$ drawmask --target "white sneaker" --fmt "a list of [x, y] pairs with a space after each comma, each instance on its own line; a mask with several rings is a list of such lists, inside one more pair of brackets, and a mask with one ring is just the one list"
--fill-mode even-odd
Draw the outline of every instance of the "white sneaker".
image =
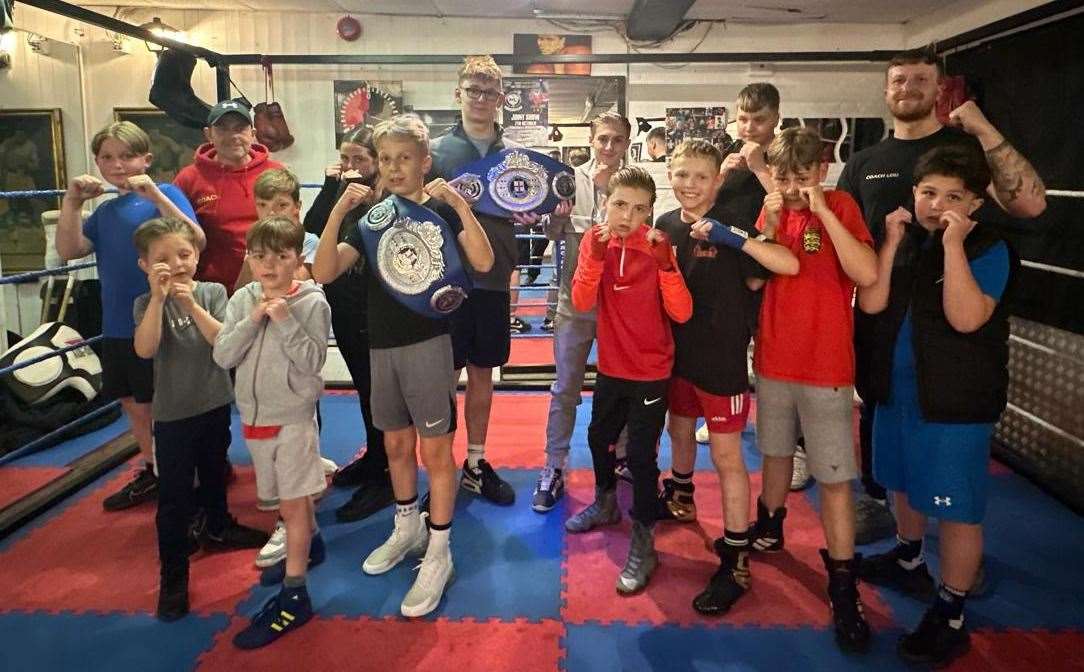
[[272, 566], [284, 559], [286, 556], [286, 528], [283, 521], [279, 520], [268, 542], [262, 547], [257, 556], [255, 562], [257, 567], [264, 568]]
[[338, 465], [332, 460], [326, 457], [321, 456], [321, 462], [325, 476], [330, 476], [334, 474], [338, 469]]
[[442, 552], [428, 552], [418, 567], [418, 575], [413, 585], [401, 604], [401, 613], [408, 617], [419, 617], [430, 613], [439, 605], [445, 590], [454, 577], [454, 567], [450, 551], [446, 549]]
[[790, 491], [801, 491], [811, 486], [813, 481], [812, 476], [808, 473], [807, 456], [805, 449], [797, 448], [793, 457], [793, 467], [792, 478], [790, 486]]
[[709, 430], [707, 424], [706, 424], [697, 429], [695, 436], [696, 442], [700, 444], [710, 444], [710, 435]]
[[370, 553], [363, 563], [363, 572], [372, 575], [379, 575], [392, 569], [408, 555], [421, 555], [425, 553], [428, 545], [429, 535], [426, 519], [429, 514], [424, 513], [406, 518], [395, 516], [395, 524], [391, 535], [387, 541]]

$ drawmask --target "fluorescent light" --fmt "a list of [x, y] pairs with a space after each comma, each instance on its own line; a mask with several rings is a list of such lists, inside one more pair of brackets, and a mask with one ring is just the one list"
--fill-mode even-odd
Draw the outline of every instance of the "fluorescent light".
[[612, 14], [565, 13], [556, 12], [552, 12], [540, 9], [532, 9], [533, 16], [537, 19], [570, 20], [607, 21], [623, 21], [627, 19], [626, 15]]

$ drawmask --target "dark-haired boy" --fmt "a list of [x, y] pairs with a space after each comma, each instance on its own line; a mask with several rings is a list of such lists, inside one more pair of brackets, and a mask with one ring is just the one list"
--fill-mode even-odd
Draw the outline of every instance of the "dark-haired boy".
[[893, 495], [899, 542], [891, 552], [863, 565], [863, 578], [879, 585], [933, 587], [921, 550], [927, 517], [939, 519], [942, 580], [936, 597], [916, 630], [901, 639], [897, 651], [907, 660], [941, 667], [968, 650], [970, 643], [963, 616], [964, 603], [978, 572], [982, 557], [982, 520], [985, 510], [990, 442], [995, 424], [1007, 403], [1009, 311], [1001, 299], [1014, 270], [1013, 256], [995, 231], [970, 219], [982, 203], [991, 175], [983, 154], [970, 146], [937, 147], [920, 157], [914, 171], [915, 218], [903, 210], [887, 215], [877, 282], [859, 291], [859, 309], [872, 316], [876, 336], [871, 354], [871, 380], [882, 381], [870, 390], [870, 400], [878, 404], [873, 430], [873, 474]]
[[595, 501], [565, 522], [566, 531], [584, 533], [598, 526], [618, 523], [621, 516], [617, 504], [614, 444], [623, 427], [628, 427], [627, 458], [633, 481], [632, 537], [628, 557], [615, 585], [619, 594], [633, 594], [645, 588], [657, 564], [654, 542], [658, 472], [655, 449], [665, 421], [667, 390], [675, 353], [670, 321], [686, 322], [692, 314], [692, 299], [677, 267], [668, 236], [647, 226], [655, 199], [655, 182], [643, 168], [627, 167], [616, 171], [608, 182], [604, 221], [584, 234], [572, 289], [572, 300], [576, 310], [587, 311], [598, 305], [599, 362], [588, 435], [596, 481]]

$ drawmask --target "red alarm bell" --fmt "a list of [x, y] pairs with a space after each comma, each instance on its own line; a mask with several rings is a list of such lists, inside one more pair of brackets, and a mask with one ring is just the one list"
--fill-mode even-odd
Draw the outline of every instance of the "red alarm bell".
[[340, 38], [346, 41], [351, 42], [356, 40], [362, 35], [362, 27], [359, 21], [355, 18], [351, 16], [345, 16], [338, 20], [336, 27], [337, 32]]

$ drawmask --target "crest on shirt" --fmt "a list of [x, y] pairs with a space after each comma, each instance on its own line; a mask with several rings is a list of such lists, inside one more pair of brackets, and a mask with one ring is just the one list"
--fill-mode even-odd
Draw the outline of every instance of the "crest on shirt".
[[811, 227], [807, 227], [802, 234], [802, 242], [804, 251], [811, 254], [818, 253], [822, 247], [822, 240], [821, 233], [818, 228]]

